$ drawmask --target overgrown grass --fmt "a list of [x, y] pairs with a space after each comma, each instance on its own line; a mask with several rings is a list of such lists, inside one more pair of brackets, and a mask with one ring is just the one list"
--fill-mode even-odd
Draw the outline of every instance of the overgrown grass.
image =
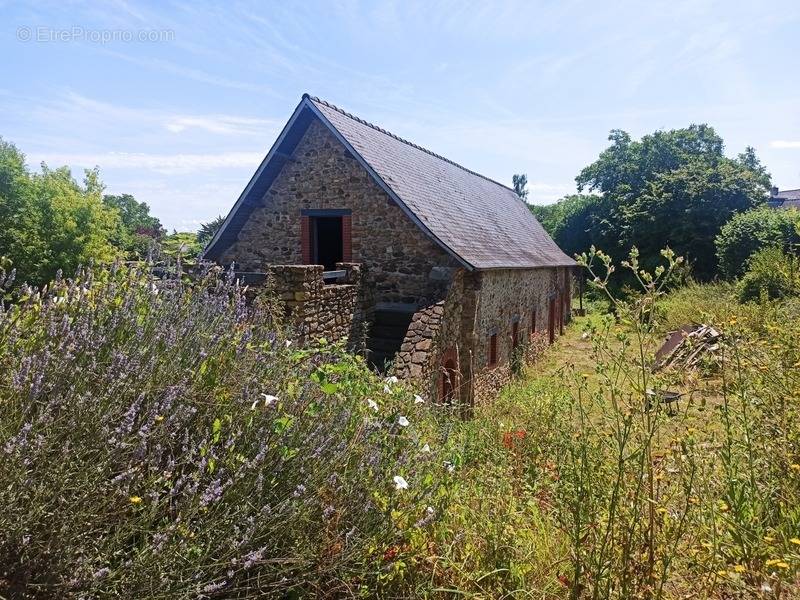
[[[800, 562], [800, 312], [793, 301], [737, 304], [734, 289], [723, 284], [690, 285], [663, 295], [671, 266], [660, 275], [640, 275], [642, 291], [625, 303], [612, 299], [616, 316], [597, 314], [576, 321], [543, 360], [464, 422], [399, 385], [371, 375], [362, 360], [326, 343], [295, 349], [274, 306], [265, 298], [248, 307], [241, 289], [214, 276], [193, 287], [176, 281], [155, 283], [142, 273], [112, 270], [56, 284], [43, 295], [33, 295], [0, 315], [0, 579], [0, 597], [244, 597], [670, 598], [796, 597]], [[651, 372], [652, 354], [667, 329], [690, 321], [711, 323], [726, 335], [719, 351], [693, 372]], [[691, 391], [673, 416], [657, 404], [647, 412], [648, 389]], [[602, 284], [603, 254], [587, 257]]]

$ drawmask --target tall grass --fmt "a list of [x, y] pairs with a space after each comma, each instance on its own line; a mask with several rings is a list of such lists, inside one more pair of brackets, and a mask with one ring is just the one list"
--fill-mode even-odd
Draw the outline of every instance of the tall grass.
[[[27, 295], [0, 316], [0, 597], [230, 598], [267, 597], [666, 598], [797, 597], [800, 560], [800, 304], [790, 301], [737, 304], [732, 288], [692, 285], [665, 293], [679, 261], [667, 252], [662, 270], [642, 273], [634, 253], [628, 263], [641, 287], [624, 301], [610, 294], [611, 314], [584, 319], [587, 356], [567, 355], [563, 341], [549, 352], [564, 363], [546, 373], [540, 366], [526, 371], [493, 402], [475, 408], [473, 419], [462, 421], [397, 383], [376, 378], [361, 360], [326, 342], [297, 348], [269, 296], [247, 303], [245, 289], [216, 273], [191, 286], [176, 278], [159, 282], [142, 272], [119, 269], [86, 273]], [[653, 353], [667, 328], [693, 320], [711, 323], [725, 334], [720, 347], [696, 370], [652, 371]], [[608, 257], [597, 251], [583, 258], [601, 293], [607, 292]], [[678, 411], [670, 412], [655, 399], [662, 388], [686, 393]]]

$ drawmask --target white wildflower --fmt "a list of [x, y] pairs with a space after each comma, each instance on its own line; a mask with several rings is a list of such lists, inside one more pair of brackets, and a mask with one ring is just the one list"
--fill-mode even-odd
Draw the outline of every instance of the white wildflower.
[[428, 443], [427, 443], [422, 447], [421, 452], [425, 453], [429, 453], [431, 451], [430, 447]]
[[368, 398], [366, 401], [370, 409], [377, 412], [378, 410], [378, 403], [373, 400]]
[[406, 427], [410, 425], [410, 423], [406, 417], [401, 415], [398, 419], [398, 424], [403, 427]]
[[444, 460], [443, 465], [449, 473], [450, 473], [454, 472], [455, 468], [455, 466], [449, 461], [445, 461]]
[[398, 383], [399, 379], [395, 376], [389, 376], [391, 377], [387, 377], [385, 381], [386, 381], [387, 384], [394, 384]]
[[286, 340], [285, 343], [285, 347], [288, 348], [292, 345], [292, 340]]
[[[265, 407], [269, 406], [275, 402], [279, 400], [279, 398], [275, 396], [264, 393], [261, 393], [260, 396], [263, 397], [263, 403]], [[261, 400], [257, 399], [251, 404], [251, 410], [255, 410]]]
[[383, 392], [386, 393], [391, 393], [391, 389], [388, 385], [384, 385]]
[[416, 394], [414, 396], [414, 403], [417, 404], [421, 404], [425, 402], [425, 401], [420, 395]]
[[404, 490], [408, 489], [409, 485], [407, 481], [401, 476], [395, 475], [393, 479], [395, 485], [395, 489], [400, 490]]

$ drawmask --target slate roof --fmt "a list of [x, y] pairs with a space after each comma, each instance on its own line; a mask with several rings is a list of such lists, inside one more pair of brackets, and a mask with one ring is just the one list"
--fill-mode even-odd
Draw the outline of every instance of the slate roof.
[[353, 154], [404, 211], [425, 233], [469, 268], [479, 269], [571, 266], [577, 264], [559, 249], [535, 218], [523, 200], [511, 189], [350, 114], [323, 100], [305, 95], [294, 115], [221, 228], [204, 252], [204, 256], [211, 258], [232, 241], [246, 216], [237, 212], [246, 211], [247, 197], [252, 187], [264, 189], [264, 183], [259, 185], [275, 156], [285, 156], [287, 151], [280, 152], [280, 145], [286, 143], [294, 123], [301, 122], [304, 110], [310, 109]]
[[768, 205], [774, 208], [795, 208], [800, 209], [800, 189], [796, 189], [792, 190], [782, 190], [773, 195], [771, 195], [768, 201]]

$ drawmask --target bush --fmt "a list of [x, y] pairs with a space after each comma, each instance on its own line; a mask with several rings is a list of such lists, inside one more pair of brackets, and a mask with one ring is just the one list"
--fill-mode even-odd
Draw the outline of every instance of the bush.
[[286, 597], [290, 595], [344, 595], [401, 584], [403, 571], [388, 569], [383, 556], [412, 552], [412, 535], [443, 512], [443, 497], [435, 492], [449, 480], [423, 404], [416, 404], [400, 386], [384, 384], [368, 371], [363, 360], [325, 343], [297, 350], [290, 344], [270, 302], [263, 299], [248, 307], [238, 285], [210, 278], [191, 288], [178, 280], [158, 282], [138, 271], [113, 270], [82, 274], [74, 281], [55, 281], [45, 296], [28, 289], [19, 304], [0, 313], [0, 558], [0, 596], [49, 598], [82, 597]]
[[741, 302], [753, 301], [765, 297], [771, 299], [778, 299], [800, 295], [800, 262], [795, 256], [785, 253], [779, 248], [765, 248], [755, 253], [748, 262], [748, 269], [738, 284], [738, 297]]
[[754, 253], [763, 248], [772, 246], [788, 249], [790, 244], [800, 244], [800, 211], [792, 210], [778, 210], [763, 207], [734, 215], [722, 228], [715, 241], [721, 274], [727, 278], [741, 277], [747, 267], [747, 261]]

